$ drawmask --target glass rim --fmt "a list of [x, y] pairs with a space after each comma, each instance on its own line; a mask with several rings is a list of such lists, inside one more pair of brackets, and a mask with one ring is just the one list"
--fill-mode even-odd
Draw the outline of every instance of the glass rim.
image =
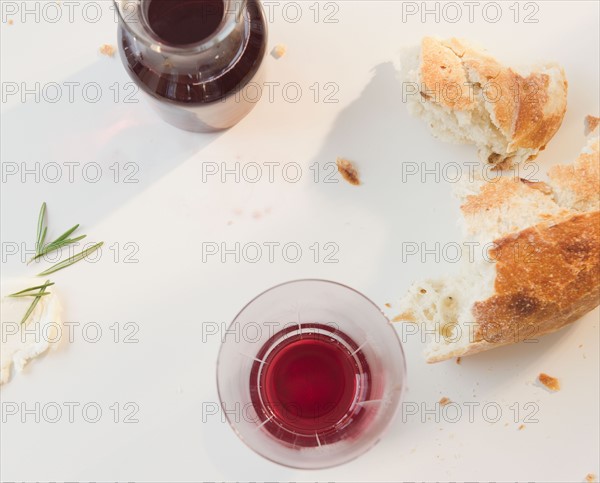
[[[406, 378], [407, 368], [406, 358], [400, 338], [388, 316], [383, 311], [375, 302], [359, 291], [345, 284], [331, 280], [314, 278], [306, 278], [304, 279], [297, 279], [277, 284], [261, 292], [254, 297], [240, 309], [226, 329], [229, 330], [243, 312], [259, 298], [268, 293], [283, 286], [304, 282], [315, 282], [333, 285], [346, 289], [363, 298], [375, 308], [384, 318], [394, 334], [401, 358], [403, 364], [402, 371], [404, 378]], [[231, 419], [229, 414], [225, 412], [225, 418], [237, 437], [254, 453], [271, 462], [284, 467], [292, 469], [298, 469], [312, 471], [333, 468], [350, 462], [355, 460], [373, 448], [381, 439], [384, 434], [388, 431], [391, 424], [394, 420], [399, 408], [399, 404], [397, 404], [392, 415], [373, 441], [369, 445], [364, 447], [360, 452], [342, 462], [337, 462], [313, 468], [308, 468], [298, 465], [288, 464], [277, 460], [257, 450], [247, 441]], [[223, 400], [221, 388], [219, 382], [219, 368], [223, 349], [226, 343], [222, 341], [219, 348], [215, 372], [217, 389], [217, 394], [219, 398], [220, 408], [222, 410]], [[407, 386], [404, 382], [401, 387], [399, 398], [400, 402]]]
[[[118, 16], [119, 25], [126, 29], [129, 34], [135, 37], [147, 45], [154, 51], [161, 53], [177, 55], [193, 55], [203, 53], [209, 51], [227, 38], [232, 33], [244, 11], [248, 0], [223, 0], [224, 4], [224, 13], [223, 18], [215, 31], [207, 37], [197, 42], [179, 45], [175, 45], [162, 41], [152, 30], [148, 24], [146, 29], [141, 26], [142, 17], [139, 22], [133, 22], [125, 18], [120, 7], [127, 4], [134, 5], [141, 5], [144, 0], [112, 0], [116, 12]], [[137, 24], [140, 28], [133, 28]]]

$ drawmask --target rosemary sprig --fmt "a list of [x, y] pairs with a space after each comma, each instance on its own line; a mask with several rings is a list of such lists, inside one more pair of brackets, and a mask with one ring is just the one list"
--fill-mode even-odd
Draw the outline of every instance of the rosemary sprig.
[[[21, 321], [21, 326], [25, 323], [32, 313], [43, 296], [49, 294], [46, 292], [46, 288], [51, 285], [54, 285], [48, 279], [43, 285], [39, 286], [40, 290], [35, 294], [29, 294], [35, 296], [34, 300], [31, 303], [29, 307]], [[35, 289], [39, 287], [33, 287], [12, 295], [13, 296], [21, 296], [21, 294]]]
[[[47, 232], [46, 218], [47, 206], [43, 201], [38, 217], [35, 251], [35, 256], [27, 264], [53, 251], [58, 250], [84, 239], [87, 235], [83, 235], [73, 238], [68, 238], [79, 228], [78, 224], [69, 229], [52, 242], [45, 244]], [[45, 290], [55, 284], [47, 280], [44, 284], [31, 287], [9, 295], [16, 298], [25, 297], [34, 297], [20, 324], [25, 324], [35, 309], [41, 298], [51, 294]], [[79, 253], [53, 265], [49, 268], [38, 274], [38, 276], [44, 276], [66, 268], [78, 262], [97, 250], [105, 243], [103, 241], [83, 250]]]
[[39, 276], [45, 276], [68, 267], [74, 264], [83, 259], [101, 247], [105, 242], [99, 242], [93, 246], [86, 249], [81, 252], [53, 265], [47, 269], [42, 272], [37, 275]]
[[20, 291], [9, 295], [9, 297], [12, 297], [19, 296], [28, 292], [29, 292], [50, 286], [54, 285], [54, 282], [48, 283], [48, 280], [45, 284], [32, 287]]
[[33, 257], [27, 262], [28, 264], [42, 257], [47, 254], [60, 249], [84, 239], [87, 235], [83, 235], [72, 239], [68, 237], [78, 229], [80, 225], [78, 224], [69, 229], [55, 240], [45, 245], [45, 240], [47, 232], [47, 226], [45, 222], [47, 207], [45, 201], [41, 207], [38, 219], [37, 237], [35, 249], [35, 256]]

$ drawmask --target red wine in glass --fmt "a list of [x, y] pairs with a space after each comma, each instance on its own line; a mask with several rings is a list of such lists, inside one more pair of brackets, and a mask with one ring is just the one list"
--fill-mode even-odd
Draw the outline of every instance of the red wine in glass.
[[371, 375], [367, 361], [359, 346], [348, 336], [335, 328], [321, 324], [307, 324], [277, 333], [264, 344], [257, 356], [250, 375], [250, 393], [253, 406], [262, 422], [264, 429], [283, 442], [302, 447], [313, 447], [333, 443], [346, 437], [348, 432], [356, 429], [364, 414], [362, 403], [369, 400]]
[[391, 423], [401, 400], [406, 374], [406, 367], [401, 344], [395, 329], [377, 305], [361, 293], [342, 284], [325, 280], [308, 279], [283, 283], [261, 293], [244, 306], [224, 332], [217, 362], [217, 385], [223, 413], [236, 433], [250, 448], [271, 461], [294, 468], [319, 469], [335, 466], [356, 458], [374, 445]]

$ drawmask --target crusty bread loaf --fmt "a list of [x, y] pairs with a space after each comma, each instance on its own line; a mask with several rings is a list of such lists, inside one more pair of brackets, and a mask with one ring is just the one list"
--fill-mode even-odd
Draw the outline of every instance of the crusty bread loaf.
[[500, 177], [493, 181], [469, 180], [457, 194], [463, 199], [462, 210], [467, 239], [476, 247], [471, 258], [465, 258], [464, 271], [457, 277], [420, 283], [413, 286], [401, 304], [401, 314], [396, 320], [422, 324], [430, 338], [425, 353], [428, 362], [438, 362], [452, 357], [469, 355], [503, 345], [534, 338], [557, 330], [573, 322], [600, 303], [600, 167], [598, 130], [589, 137], [587, 145], [573, 164], [556, 166], [548, 171], [549, 182], [531, 182], [515, 177]]
[[404, 53], [401, 66], [405, 96], [410, 111], [426, 120], [437, 137], [446, 141], [464, 144], [475, 144], [483, 161], [503, 168], [519, 162], [534, 159], [553, 137], [561, 125], [567, 106], [567, 83], [563, 69], [556, 64], [546, 64], [519, 71], [504, 66], [484, 52], [474, 48], [464, 41], [455, 39], [441, 40], [426, 36], [422, 41], [420, 48]]

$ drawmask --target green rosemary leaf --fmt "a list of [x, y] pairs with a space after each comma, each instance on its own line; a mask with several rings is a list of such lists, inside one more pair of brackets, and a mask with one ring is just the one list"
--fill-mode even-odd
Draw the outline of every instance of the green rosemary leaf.
[[51, 294], [51, 292], [46, 292], [42, 293], [36, 293], [29, 294], [27, 293], [25, 294], [13, 295], [8, 296], [12, 298], [33, 297], [37, 297], [46, 296]]
[[52, 282], [47, 281], [45, 284], [28, 288], [15, 293], [9, 295], [9, 297], [17, 296], [23, 294], [27, 292], [30, 292], [34, 290], [38, 290], [44, 288], [54, 285], [54, 283]]
[[72, 239], [67, 239], [57, 240], [45, 246], [43, 250], [46, 253], [50, 252], [63, 247], [77, 242], [85, 238], [88, 235], [82, 235]]
[[46, 202], [43, 202], [41, 206], [38, 218], [37, 232], [36, 241], [36, 252], [41, 249], [42, 237], [45, 236], [45, 224], [46, 206]]
[[36, 251], [38, 250], [44, 245], [47, 232], [47, 226], [45, 226], [42, 233], [41, 239], [39, 242], [39, 244], [37, 248], [36, 246]]
[[57, 263], [52, 266], [46, 270], [38, 274], [38, 276], [42, 276], [50, 274], [68, 267], [80, 261], [90, 254], [97, 250], [102, 246], [104, 242], [100, 242], [95, 245], [86, 249], [79, 253], [70, 257], [63, 261]]
[[44, 294], [47, 287], [51, 284], [49, 280], [47, 280], [44, 285], [42, 285], [40, 290], [30, 305], [23, 318], [21, 321], [21, 326], [25, 323], [32, 313]]
[[78, 224], [68, 230], [59, 237], [53, 242], [50, 243], [50, 245], [58, 242], [62, 241], [72, 234], [80, 225]]

